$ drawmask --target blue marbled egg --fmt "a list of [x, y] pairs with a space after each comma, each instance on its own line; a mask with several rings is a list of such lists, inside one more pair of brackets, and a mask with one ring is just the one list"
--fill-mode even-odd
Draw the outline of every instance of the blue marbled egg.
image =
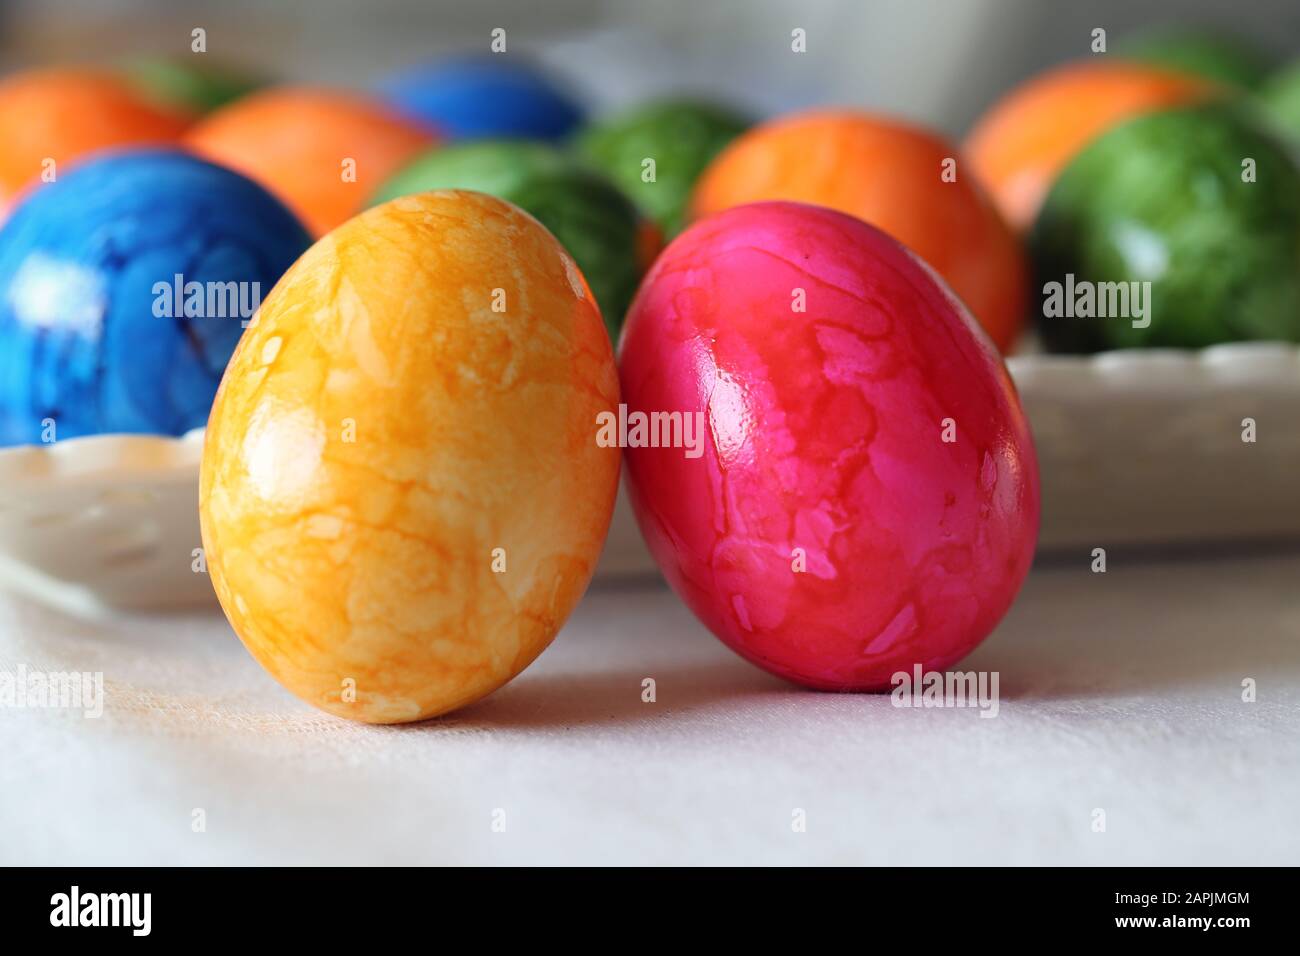
[[565, 137], [583, 121], [583, 110], [571, 97], [535, 66], [500, 54], [454, 58], [411, 68], [392, 76], [381, 88], [381, 93], [397, 110], [453, 139], [516, 138], [555, 140]]
[[176, 151], [146, 150], [103, 154], [34, 189], [0, 228], [0, 446], [104, 433], [153, 433], [177, 435], [204, 424], [221, 377], [249, 317], [282, 274], [310, 244], [310, 237], [294, 215], [260, 186], [231, 171]]

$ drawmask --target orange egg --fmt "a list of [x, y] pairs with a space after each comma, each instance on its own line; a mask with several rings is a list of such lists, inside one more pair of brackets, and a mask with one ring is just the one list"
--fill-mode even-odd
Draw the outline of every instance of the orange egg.
[[189, 132], [185, 143], [199, 154], [238, 171], [261, 183], [290, 207], [317, 237], [359, 213], [382, 182], [437, 138], [427, 130], [395, 115], [381, 104], [362, 95], [312, 88], [277, 88], [248, 96], [207, 116]]
[[621, 450], [599, 442], [600, 421], [620, 407], [617, 368], [597, 305], [571, 256], [537, 220], [506, 202], [475, 192], [435, 191], [399, 198], [358, 215], [311, 246], [268, 295], [227, 369], [208, 422], [199, 491], [202, 533], [212, 582], [232, 626], [252, 654], [290, 691], [335, 715], [375, 723], [414, 721], [453, 710], [485, 696], [523, 670], [553, 639], [590, 581], [608, 530], [618, 482]]
[[19, 190], [45, 173], [53, 159], [55, 176], [62, 164], [94, 151], [115, 146], [160, 145], [175, 142], [189, 122], [189, 117], [181, 112], [163, 108], [148, 101], [122, 79], [104, 70], [60, 68], [29, 70], [0, 81], [0, 209], [7, 207]]
[[1020, 231], [1029, 230], [1047, 193], [1060, 171], [1093, 138], [1120, 122], [1139, 114], [1183, 103], [1213, 93], [1214, 87], [1201, 79], [1148, 66], [1117, 61], [1071, 63], [1035, 77], [1006, 95], [981, 118], [963, 146], [976, 172], [1009, 222]]
[[1024, 320], [1026, 271], [1021, 245], [972, 177], [964, 172], [954, 146], [930, 131], [898, 121], [852, 111], [808, 111], [761, 125], [738, 138], [705, 170], [692, 195], [691, 212], [696, 217], [746, 203], [767, 200], [791, 200], [821, 205], [854, 215], [884, 230], [926, 260], [959, 295], [1002, 351], [1011, 346]]

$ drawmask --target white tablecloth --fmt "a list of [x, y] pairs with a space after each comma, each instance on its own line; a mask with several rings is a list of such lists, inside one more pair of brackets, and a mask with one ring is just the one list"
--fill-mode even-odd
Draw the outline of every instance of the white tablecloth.
[[[1087, 566], [1037, 568], [1004, 625], [962, 667], [1000, 672], [1001, 709], [994, 720], [970, 710], [908, 710], [892, 707], [888, 697], [821, 694], [793, 688], [739, 660], [705, 632], [667, 589], [650, 582], [593, 589], [550, 650], [506, 689], [449, 719], [395, 729], [358, 726], [315, 712], [283, 691], [253, 662], [218, 615], [115, 616], [97, 620], [0, 595], [0, 669], [103, 671], [107, 706], [100, 720], [64, 710], [0, 709], [0, 863], [653, 863], [1116, 863], [1300, 863], [1300, 554], [1130, 564], [1112, 556], [1107, 574], [1092, 574]], [[1242, 702], [1244, 678], [1257, 681], [1258, 701]], [[641, 700], [645, 677], [656, 679], [656, 703]], [[1105, 812], [1105, 832], [1094, 832], [1097, 808]]]

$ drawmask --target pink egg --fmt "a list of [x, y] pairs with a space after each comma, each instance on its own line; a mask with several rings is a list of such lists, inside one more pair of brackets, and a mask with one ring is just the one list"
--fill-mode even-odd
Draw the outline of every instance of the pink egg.
[[859, 220], [821, 207], [775, 202], [737, 207], [699, 222], [672, 242], [651, 269], [630, 312], [620, 347], [627, 471], [633, 507], [645, 539], [669, 583], [707, 627], [737, 653], [774, 674], [818, 689], [884, 690], [899, 671], [946, 669], [983, 640], [1008, 610], [1031, 564], [1039, 522], [1038, 471], [1030, 430], [1001, 359], [965, 308], [930, 268], [881, 231]]

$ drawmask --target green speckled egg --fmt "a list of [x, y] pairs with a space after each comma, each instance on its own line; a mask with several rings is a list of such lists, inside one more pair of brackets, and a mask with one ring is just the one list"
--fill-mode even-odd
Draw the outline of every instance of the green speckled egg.
[[[1037, 277], [1037, 305], [1042, 308], [1051, 283], [1080, 282], [1150, 282], [1148, 326], [1141, 317], [1039, 317], [1040, 329], [1049, 347], [1062, 352], [1141, 346], [1198, 347], [1235, 340], [1300, 340], [1300, 171], [1282, 144], [1242, 110], [1219, 104], [1156, 112], [1124, 123], [1093, 141], [1064, 169], [1051, 191], [1029, 239]], [[1254, 182], [1243, 181], [1245, 159], [1254, 160]]]
[[473, 190], [493, 195], [519, 206], [544, 224], [574, 257], [599, 305], [611, 339], [615, 341], [641, 277], [660, 245], [659, 231], [646, 221], [623, 193], [609, 181], [554, 148], [532, 141], [475, 141], [429, 150], [387, 180], [372, 199], [373, 205], [412, 193], [451, 188]]
[[[730, 109], [701, 101], [673, 99], [647, 104], [590, 125], [578, 135], [575, 145], [580, 155], [623, 189], [649, 217], [656, 221], [669, 239], [685, 226], [687, 202], [693, 185], [710, 161], [732, 140], [751, 125], [747, 119]], [[655, 160], [654, 181], [648, 182], [645, 177], [645, 159]]]

